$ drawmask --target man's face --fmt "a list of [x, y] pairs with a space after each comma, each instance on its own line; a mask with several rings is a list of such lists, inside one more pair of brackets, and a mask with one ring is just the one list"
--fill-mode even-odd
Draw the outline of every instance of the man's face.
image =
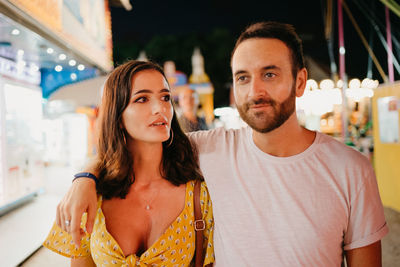
[[297, 94], [302, 94], [302, 91], [298, 93], [296, 89], [296, 81], [293, 77], [292, 72], [292, 66], [289, 48], [281, 41], [276, 39], [262, 38], [253, 38], [242, 42], [237, 48], [232, 57], [232, 67], [235, 101], [241, 117], [248, 125], [256, 131], [263, 133], [269, 132], [279, 127], [292, 115], [295, 110], [295, 99]]
[[179, 105], [184, 113], [188, 112], [189, 113], [195, 112], [195, 95], [194, 91], [188, 88], [185, 88], [180, 92], [179, 97]]

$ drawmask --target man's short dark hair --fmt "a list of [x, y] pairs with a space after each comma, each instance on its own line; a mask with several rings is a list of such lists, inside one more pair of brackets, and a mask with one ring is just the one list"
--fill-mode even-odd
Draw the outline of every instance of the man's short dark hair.
[[276, 22], [258, 22], [247, 27], [241, 34], [237, 40], [231, 55], [231, 60], [234, 53], [238, 46], [244, 41], [249, 39], [258, 38], [268, 38], [277, 39], [281, 41], [286, 44], [289, 49], [291, 53], [292, 65], [292, 73], [295, 78], [297, 72], [301, 69], [305, 67], [304, 60], [302, 44], [301, 40], [295, 31], [295, 29], [292, 25]]

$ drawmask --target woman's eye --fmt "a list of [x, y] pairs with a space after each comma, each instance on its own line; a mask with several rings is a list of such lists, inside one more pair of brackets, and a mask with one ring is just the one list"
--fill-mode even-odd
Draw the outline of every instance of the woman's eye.
[[145, 97], [140, 97], [138, 98], [133, 102], [138, 103], [143, 103], [147, 101], [147, 98]]
[[168, 102], [170, 101], [171, 97], [169, 94], [162, 97], [162, 99], [163, 101]]

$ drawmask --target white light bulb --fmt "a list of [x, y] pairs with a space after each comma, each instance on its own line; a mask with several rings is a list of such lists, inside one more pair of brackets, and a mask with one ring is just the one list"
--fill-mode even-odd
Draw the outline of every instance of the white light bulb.
[[55, 71], [60, 72], [62, 71], [63, 67], [60, 65], [56, 65], [55, 67]]
[[329, 90], [334, 88], [334, 82], [332, 80], [328, 79], [325, 79], [321, 81], [320, 84], [320, 88], [323, 90]]
[[318, 85], [316, 81], [312, 79], [308, 79], [310, 80], [307, 80], [306, 85], [306, 89], [310, 90], [314, 90], [318, 89]]
[[65, 60], [66, 59], [66, 55], [64, 54], [60, 54], [59, 57], [60, 60]]
[[20, 33], [21, 32], [17, 29], [13, 29], [11, 33], [13, 35], [19, 35]]
[[360, 80], [356, 78], [351, 80], [350, 80], [349, 84], [349, 88], [354, 89], [360, 88], [361, 84]]

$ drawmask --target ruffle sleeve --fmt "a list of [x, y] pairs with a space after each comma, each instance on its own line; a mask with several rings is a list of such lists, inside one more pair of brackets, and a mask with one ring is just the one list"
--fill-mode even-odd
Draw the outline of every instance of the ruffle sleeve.
[[[73, 241], [72, 237], [69, 233], [64, 231], [54, 222], [53, 226], [44, 242], [43, 241], [43, 246], [57, 253], [66, 257], [74, 258], [81, 257], [86, 257], [90, 256], [90, 236], [86, 231], [84, 236], [81, 239], [81, 245], [78, 249]], [[85, 213], [82, 217], [81, 228], [85, 229], [84, 227], [86, 220], [87, 214]]]

